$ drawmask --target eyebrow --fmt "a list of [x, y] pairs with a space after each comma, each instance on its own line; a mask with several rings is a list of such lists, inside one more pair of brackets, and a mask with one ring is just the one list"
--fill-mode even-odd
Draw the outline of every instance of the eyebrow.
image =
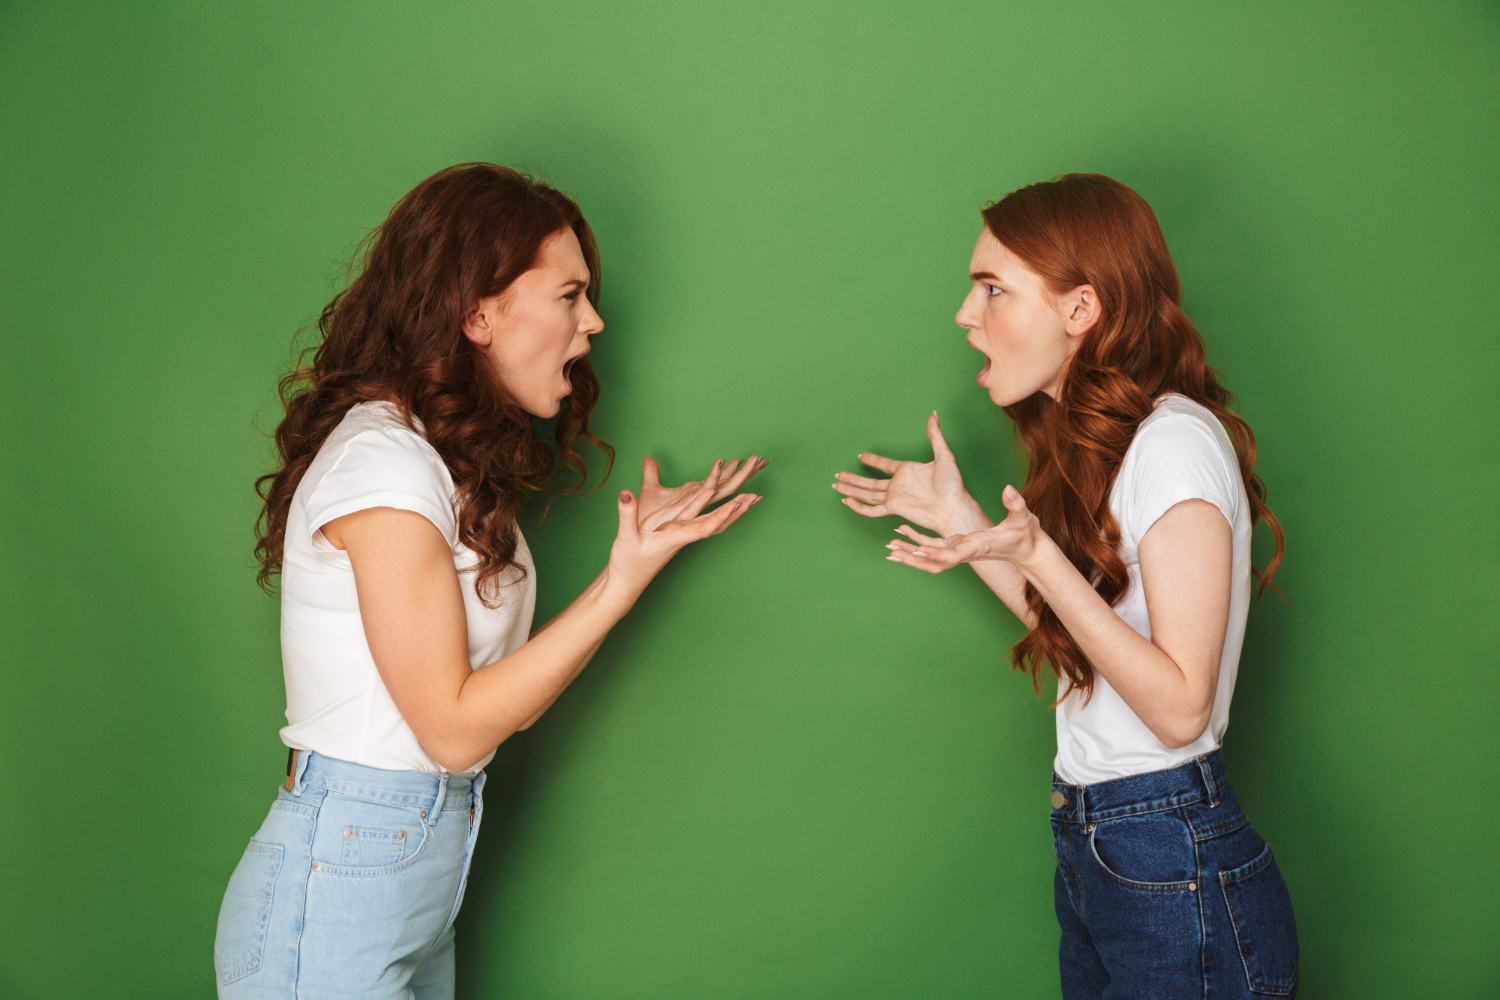
[[971, 281], [978, 281], [984, 279], [999, 281], [999, 277], [985, 270], [980, 272], [971, 272], [969, 276]]

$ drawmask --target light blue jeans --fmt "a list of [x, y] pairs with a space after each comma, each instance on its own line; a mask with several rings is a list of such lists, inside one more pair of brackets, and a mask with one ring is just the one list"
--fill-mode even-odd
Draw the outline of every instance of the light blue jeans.
[[219, 916], [213, 957], [220, 999], [253, 998], [435, 1000], [454, 996], [454, 922], [460, 907], [482, 811], [483, 776], [383, 770], [302, 751], [289, 792], [284, 785], [231, 876]]

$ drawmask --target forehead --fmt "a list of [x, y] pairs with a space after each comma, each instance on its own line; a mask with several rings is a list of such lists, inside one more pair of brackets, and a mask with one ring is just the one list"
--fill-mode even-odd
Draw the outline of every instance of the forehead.
[[1000, 275], [1023, 267], [1019, 259], [1008, 250], [997, 240], [987, 226], [982, 227], [971, 258], [970, 272], [988, 272]]
[[542, 246], [533, 269], [564, 281], [577, 279], [587, 281], [589, 277], [588, 268], [577, 236], [571, 227], [549, 236]]

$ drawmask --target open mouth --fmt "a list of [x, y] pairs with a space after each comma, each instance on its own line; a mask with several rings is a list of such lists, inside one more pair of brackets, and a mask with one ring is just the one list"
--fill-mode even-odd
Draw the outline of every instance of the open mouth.
[[986, 355], [985, 360], [985, 364], [976, 377], [977, 384], [981, 386], [985, 386], [985, 380], [991, 369], [992, 365], [991, 359]]
[[571, 377], [571, 373], [576, 363], [582, 359], [582, 355], [567, 359], [562, 370], [562, 379], [566, 390], [566, 394], [570, 394], [573, 390], [573, 385]]

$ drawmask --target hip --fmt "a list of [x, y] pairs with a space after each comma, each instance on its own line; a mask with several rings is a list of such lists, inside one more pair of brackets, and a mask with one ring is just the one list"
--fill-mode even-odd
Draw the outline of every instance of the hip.
[[385, 770], [301, 752], [294, 773], [278, 794], [230, 878], [219, 917], [214, 958], [222, 993], [233, 983], [236, 995], [330, 981], [362, 995], [382, 996], [391, 983], [413, 974], [456, 917], [481, 816], [484, 776]]

